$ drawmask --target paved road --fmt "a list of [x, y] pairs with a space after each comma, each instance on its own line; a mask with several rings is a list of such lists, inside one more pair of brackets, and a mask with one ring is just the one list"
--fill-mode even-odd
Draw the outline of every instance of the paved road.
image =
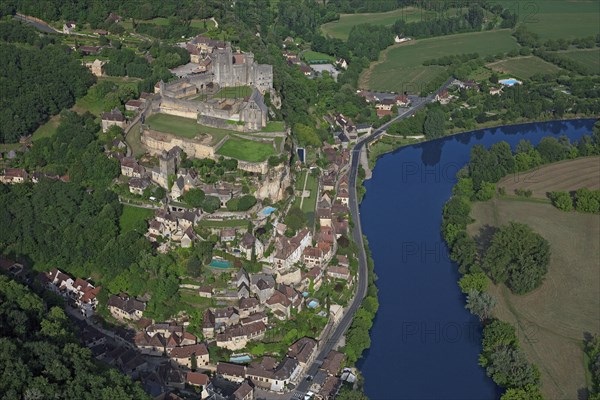
[[29, 17], [19, 14], [18, 14], [13, 17], [27, 23], [33, 26], [39, 30], [48, 33], [61, 33], [63, 32], [59, 31], [52, 27], [47, 24], [44, 24], [32, 19]]
[[353, 148], [349, 176], [349, 204], [354, 226], [352, 233], [353, 239], [357, 243], [359, 251], [359, 260], [358, 283], [356, 293], [347, 311], [329, 339], [320, 345], [319, 353], [311, 365], [307, 368], [304, 376], [296, 389], [291, 395], [292, 399], [301, 399], [309, 389], [312, 383], [306, 380], [306, 376], [315, 376], [327, 355], [341, 339], [350, 325], [354, 315], [360, 306], [367, 292], [368, 272], [366, 253], [364, 247], [356, 188], [358, 168], [360, 161], [360, 152], [364, 146], [384, 133], [387, 128], [394, 122], [411, 116], [428, 103], [432, 102], [439, 91], [447, 88], [453, 79], [449, 79], [437, 92], [425, 98], [413, 98], [411, 107], [401, 112], [394, 118], [379, 128], [370, 135], [359, 140]]

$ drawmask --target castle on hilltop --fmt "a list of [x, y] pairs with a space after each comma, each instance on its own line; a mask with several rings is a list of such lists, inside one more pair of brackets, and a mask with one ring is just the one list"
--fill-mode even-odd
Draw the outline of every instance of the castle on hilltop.
[[[264, 93], [273, 89], [273, 73], [271, 65], [259, 64], [254, 61], [254, 55], [249, 52], [233, 51], [230, 43], [209, 39], [199, 35], [189, 42], [186, 47], [190, 53], [192, 62], [199, 64], [192, 75], [169, 83], [159, 82], [155, 85], [155, 93], [161, 94], [156, 108], [158, 112], [197, 119], [199, 124], [219, 128], [244, 132], [258, 131], [266, 126], [268, 119], [268, 109], [264, 101]], [[215, 93], [226, 87], [252, 87], [250, 96], [221, 98]]]

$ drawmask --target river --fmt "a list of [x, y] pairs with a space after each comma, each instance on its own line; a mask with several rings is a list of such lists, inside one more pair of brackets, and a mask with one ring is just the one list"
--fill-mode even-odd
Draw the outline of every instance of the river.
[[365, 377], [365, 392], [371, 400], [388, 399], [441, 399], [479, 400], [500, 398], [501, 391], [478, 365], [481, 331], [479, 321], [464, 308], [465, 300], [456, 282], [459, 278], [456, 265], [448, 258], [448, 252], [440, 232], [442, 208], [450, 196], [452, 187], [456, 183], [455, 173], [468, 162], [471, 147], [476, 144], [488, 146], [500, 141], [506, 141], [514, 148], [520, 139], [528, 139], [535, 146], [543, 136], [567, 136], [572, 140], [577, 140], [584, 134], [590, 134], [595, 120], [583, 120], [535, 123], [474, 131], [402, 148], [379, 159], [371, 180], [365, 182], [367, 193], [360, 207], [363, 232], [367, 236], [375, 264], [380, 307], [371, 332], [371, 347], [357, 364]]

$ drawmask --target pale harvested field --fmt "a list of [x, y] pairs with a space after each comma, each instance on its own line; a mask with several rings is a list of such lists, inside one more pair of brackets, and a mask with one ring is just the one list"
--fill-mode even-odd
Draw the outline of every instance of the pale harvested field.
[[600, 156], [572, 159], [546, 165], [531, 171], [518, 173], [507, 176], [497, 183], [497, 188], [504, 187], [508, 195], [514, 194], [514, 189], [519, 189], [532, 190], [532, 197], [539, 198], [547, 198], [547, 192], [556, 191], [565, 191], [570, 192], [578, 189], [584, 187], [594, 190], [600, 189]]
[[543, 395], [547, 399], [578, 399], [578, 391], [586, 388], [586, 376], [582, 343], [584, 332], [600, 333], [600, 216], [571, 212], [563, 212], [548, 204], [531, 201], [508, 199], [496, 199], [483, 203], [475, 202], [471, 215], [477, 221], [468, 227], [470, 234], [477, 235], [487, 226], [496, 227], [514, 220], [525, 223], [548, 240], [551, 245], [551, 262], [544, 283], [536, 290], [526, 295], [513, 295], [504, 285], [490, 286], [490, 293], [499, 301], [494, 312], [495, 316], [516, 326], [521, 345], [529, 360], [537, 365], [541, 371]]

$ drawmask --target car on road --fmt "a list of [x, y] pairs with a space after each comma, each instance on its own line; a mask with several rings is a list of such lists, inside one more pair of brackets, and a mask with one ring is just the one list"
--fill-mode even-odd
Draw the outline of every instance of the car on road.
[[310, 391], [306, 393], [304, 397], [304, 400], [311, 400], [314, 394], [312, 391]]

